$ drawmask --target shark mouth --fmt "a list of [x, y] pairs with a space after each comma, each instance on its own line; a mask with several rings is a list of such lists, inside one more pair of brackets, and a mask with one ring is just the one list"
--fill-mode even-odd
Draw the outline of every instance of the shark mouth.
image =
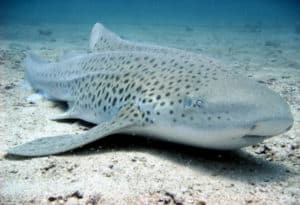
[[267, 136], [253, 135], [244, 135], [243, 138], [248, 139], [248, 138], [251, 139], [265, 139], [270, 137], [272, 136]]
[[255, 135], [245, 135], [241, 138], [245, 141], [246, 144], [250, 145], [254, 145], [259, 143], [263, 141], [268, 138], [272, 137], [273, 136], [269, 136]]

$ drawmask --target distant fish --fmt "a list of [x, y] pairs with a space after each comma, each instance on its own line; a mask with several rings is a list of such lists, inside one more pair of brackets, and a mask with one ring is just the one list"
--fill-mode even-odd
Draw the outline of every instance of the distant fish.
[[262, 85], [224, 69], [222, 65], [203, 55], [170, 48], [140, 44], [124, 40], [98, 23], [92, 29], [90, 41], [90, 54], [65, 55], [58, 63], [50, 63], [30, 53], [25, 61], [25, 77], [32, 87], [49, 99], [68, 102], [69, 108], [67, 112], [56, 117], [56, 119], [76, 118], [97, 124], [97, 126], [82, 134], [39, 138], [8, 150], [8, 154], [27, 156], [40, 156], [59, 153], [74, 149], [109, 135], [116, 133], [136, 134], [189, 145], [207, 148], [226, 150], [234, 149], [258, 143], [269, 137], [283, 133], [291, 128], [293, 120], [288, 104], [277, 94]]
[[51, 36], [52, 35], [52, 31], [48, 29], [39, 29], [38, 31], [39, 35], [46, 36]]

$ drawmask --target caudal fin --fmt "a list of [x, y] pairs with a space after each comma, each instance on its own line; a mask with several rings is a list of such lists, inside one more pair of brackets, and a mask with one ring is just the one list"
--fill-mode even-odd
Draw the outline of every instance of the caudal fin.
[[36, 54], [32, 52], [28, 52], [28, 53], [25, 59], [25, 68], [27, 65], [31, 66], [29, 65], [36, 64], [45, 64], [49, 62], [47, 61], [41, 57]]
[[34, 86], [32, 84], [33, 80], [36, 75], [36, 71], [39, 69], [41, 69], [41, 67], [49, 62], [45, 60], [39, 56], [33, 53], [34, 52], [29, 52], [26, 57], [24, 61], [25, 75], [25, 81], [30, 84], [30, 85], [33, 89]]

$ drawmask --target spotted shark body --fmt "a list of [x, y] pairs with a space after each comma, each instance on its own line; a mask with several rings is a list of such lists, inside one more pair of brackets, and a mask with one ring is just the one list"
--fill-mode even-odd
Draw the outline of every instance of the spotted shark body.
[[278, 95], [264, 86], [232, 72], [216, 61], [203, 55], [177, 49], [136, 43], [124, 40], [112, 32], [108, 30], [98, 22], [92, 29], [90, 41], [90, 52], [65, 58], [58, 62], [49, 63], [30, 53], [25, 62], [25, 76], [30, 85], [46, 97], [53, 100], [66, 101], [70, 107], [67, 112], [54, 118], [59, 119], [81, 119], [98, 125], [83, 134], [45, 137], [20, 145], [8, 150], [8, 154], [27, 156], [40, 156], [59, 153], [74, 149], [111, 134], [117, 133], [136, 134], [189, 145], [222, 150], [234, 149], [258, 143], [267, 138], [284, 132], [292, 126], [293, 121], [288, 104]]

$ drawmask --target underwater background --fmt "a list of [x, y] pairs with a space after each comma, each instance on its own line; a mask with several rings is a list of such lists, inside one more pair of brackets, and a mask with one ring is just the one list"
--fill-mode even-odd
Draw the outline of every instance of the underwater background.
[[[0, 204], [47, 204], [51, 203], [64, 204], [195, 204], [199, 205], [214, 204], [299, 204], [300, 198], [300, 0], [294, 0], [64, 0], [0, 0]], [[28, 52], [33, 52], [50, 61], [59, 61], [66, 51], [87, 52], [90, 32], [96, 22], [102, 23], [105, 27], [124, 38], [131, 41], [178, 48], [205, 55], [214, 59], [229, 69], [248, 77], [270, 88], [282, 96], [289, 103], [294, 119], [294, 124], [291, 130], [281, 135], [269, 139], [260, 144], [229, 153], [207, 151], [164, 142], [133, 137], [114, 139], [110, 138], [68, 154], [23, 160], [4, 157], [7, 149], [40, 136], [84, 132], [90, 127], [82, 122], [57, 122], [49, 120], [49, 116], [61, 112], [59, 106], [48, 100], [33, 102], [27, 99], [33, 92], [22, 88], [24, 77], [24, 68], [23, 61]]]
[[249, 1], [229, 0], [127, 0], [112, 0], [108, 1], [102, 0], [86, 0], [88, 1], [78, 0], [63, 1], [55, 0], [50, 1], [28, 0], [2, 0], [0, 11], [0, 24], [18, 23], [27, 24], [50, 23], [74, 24], [83, 23], [93, 24], [96, 20], [105, 23], [149, 24], [195, 25], [216, 26], [235, 26], [242, 25], [246, 23], [251, 24], [259, 23], [268, 26], [290, 27], [299, 22], [300, 16], [300, 2], [296, 0], [253, 0]]

